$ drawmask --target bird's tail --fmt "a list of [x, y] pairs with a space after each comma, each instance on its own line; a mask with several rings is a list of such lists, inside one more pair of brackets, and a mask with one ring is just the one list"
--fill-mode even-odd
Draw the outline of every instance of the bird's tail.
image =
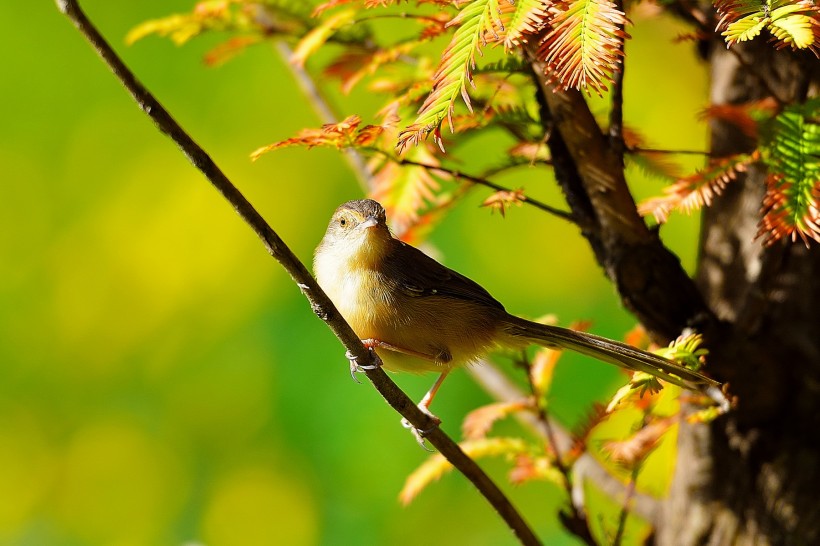
[[[686, 389], [703, 392], [721, 404], [726, 400], [720, 391], [720, 383], [697, 372], [679, 365], [665, 358], [630, 346], [622, 343], [591, 334], [554, 326], [540, 324], [509, 315], [504, 328], [512, 343], [523, 338], [529, 341], [549, 348], [568, 349], [629, 370], [644, 372]], [[715, 399], [719, 393], [720, 400]]]

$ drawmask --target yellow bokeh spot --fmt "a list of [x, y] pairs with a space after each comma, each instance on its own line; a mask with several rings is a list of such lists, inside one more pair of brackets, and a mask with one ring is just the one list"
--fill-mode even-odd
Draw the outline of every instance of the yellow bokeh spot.
[[318, 515], [316, 511], [316, 504], [304, 482], [300, 482], [293, 474], [280, 467], [280, 472], [273, 472], [271, 464], [264, 467], [246, 467], [228, 476], [216, 486], [206, 511], [203, 526], [203, 543], [209, 546], [231, 546], [239, 544], [246, 546], [278, 544], [285, 544], [292, 546], [318, 544]]
[[67, 451], [64, 462], [64, 474], [58, 489], [57, 516], [68, 531], [90, 543], [128, 545], [157, 543], [173, 521], [186, 493], [178, 459], [170, 450], [131, 423], [112, 421], [87, 426], [76, 434]]

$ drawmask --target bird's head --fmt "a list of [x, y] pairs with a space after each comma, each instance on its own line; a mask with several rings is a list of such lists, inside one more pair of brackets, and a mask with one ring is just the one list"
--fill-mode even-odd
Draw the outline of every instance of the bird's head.
[[329, 251], [339, 256], [345, 255], [363, 264], [378, 262], [393, 238], [387, 225], [385, 211], [381, 204], [371, 199], [350, 201], [344, 203], [337, 208], [331, 219], [321, 245], [324, 251]]

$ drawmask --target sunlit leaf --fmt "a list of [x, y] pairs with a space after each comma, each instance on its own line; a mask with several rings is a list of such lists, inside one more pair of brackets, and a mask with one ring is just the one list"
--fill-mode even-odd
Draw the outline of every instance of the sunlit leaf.
[[243, 51], [247, 48], [263, 41], [264, 37], [260, 35], [251, 35], [249, 36], [240, 36], [234, 37], [210, 50], [205, 56], [204, 60], [207, 65], [212, 66], [218, 65], [225, 62]]
[[521, 141], [508, 150], [508, 155], [514, 157], [519, 157], [527, 160], [528, 162], [533, 163], [537, 161], [550, 161], [551, 157], [546, 143], [542, 142], [535, 142]]
[[636, 166], [649, 175], [659, 177], [665, 179], [671, 179], [675, 180], [681, 177], [681, 166], [670, 159], [670, 154], [655, 152], [647, 149], [646, 141], [642, 134], [632, 127], [624, 126], [622, 132], [622, 136], [626, 147], [629, 152], [626, 156], [627, 161]]
[[700, 368], [705, 357], [710, 352], [703, 345], [703, 334], [692, 332], [679, 336], [666, 347], [658, 348], [655, 353], [666, 358], [677, 362], [688, 368], [695, 370]]
[[504, 10], [507, 16], [503, 18], [505, 27], [504, 38], [504, 46], [509, 50], [521, 45], [528, 37], [537, 34], [548, 22], [548, 3], [542, 0], [518, 0]]
[[[437, 480], [444, 474], [452, 469], [450, 463], [440, 454], [434, 454], [408, 477], [400, 494], [400, 499], [403, 504], [409, 504], [427, 485]], [[510, 456], [525, 453], [529, 447], [524, 441], [518, 438], [483, 438], [485, 439], [465, 441], [459, 444], [463, 451], [472, 459], [479, 459], [485, 457], [504, 455]]]
[[553, 464], [549, 458], [544, 456], [534, 457], [527, 454], [523, 454], [516, 457], [515, 464], [510, 473], [509, 477], [511, 482], [515, 484], [522, 484], [533, 480], [546, 481], [561, 487], [565, 486], [564, 476], [557, 467]]
[[138, 25], [127, 33], [125, 40], [129, 45], [151, 34], [168, 37], [179, 46], [192, 38], [207, 30], [224, 30], [237, 23], [248, 24], [246, 12], [230, 10], [230, 5], [235, 2], [223, 0], [212, 0], [198, 3], [191, 13], [177, 14], [158, 19], [146, 21]]
[[620, 70], [620, 65], [623, 54], [623, 42], [629, 36], [622, 30], [627, 22], [625, 14], [610, 0], [571, 0], [559, 5], [558, 12], [550, 21], [551, 30], [546, 35], [539, 49], [538, 55], [546, 64], [548, 74], [563, 88], [587, 89], [600, 94], [607, 89], [606, 82], [611, 82], [615, 73]]
[[522, 188], [512, 190], [500, 190], [495, 192], [485, 199], [481, 206], [489, 208], [492, 211], [497, 211], [504, 217], [507, 209], [513, 206], [521, 206], [524, 202], [526, 197]]
[[569, 464], [587, 451], [587, 444], [594, 429], [609, 417], [606, 407], [601, 404], [595, 403], [587, 412], [586, 414], [572, 430], [572, 435], [573, 443], [569, 451], [563, 455], [565, 459]]
[[495, 422], [504, 418], [517, 411], [532, 409], [533, 405], [532, 400], [527, 399], [507, 402], [499, 402], [482, 406], [468, 413], [462, 424], [462, 431], [463, 435], [466, 440], [477, 440], [486, 437]]
[[443, 149], [440, 132], [440, 126], [446, 116], [452, 132], [453, 126], [452, 118], [457, 98], [461, 97], [469, 110], [473, 111], [466, 85], [472, 85], [472, 71], [475, 66], [475, 55], [481, 52], [481, 47], [485, 42], [485, 34], [498, 32], [503, 28], [499, 18], [499, 0], [472, 0], [448, 25], [459, 25], [450, 43], [444, 51], [439, 65], [433, 78], [432, 90], [422, 105], [414, 122], [399, 134], [398, 147], [404, 149], [408, 144], [417, 145], [432, 133], [436, 143]]
[[736, 104], [713, 104], [703, 110], [700, 115], [700, 119], [720, 120], [734, 125], [750, 138], [758, 138], [758, 125], [761, 120], [769, 118], [777, 112], [779, 106], [776, 100], [770, 96], [765, 99]]
[[355, 17], [356, 11], [352, 9], [348, 9], [339, 12], [329, 17], [319, 25], [314, 28], [303, 37], [297, 45], [292, 54], [290, 60], [295, 66], [303, 66], [307, 58], [314, 53], [339, 29], [350, 23]]
[[725, 38], [727, 44], [751, 40], [758, 36], [763, 29], [767, 29], [778, 48], [789, 46], [793, 49], [808, 49], [816, 55], [820, 55], [820, 9], [814, 1], [806, 0], [716, 0], [714, 4], [719, 17], [717, 28]]
[[353, 114], [341, 122], [334, 124], [327, 124], [318, 129], [304, 129], [297, 136], [262, 147], [251, 153], [251, 159], [255, 161], [268, 152], [285, 147], [296, 146], [303, 146], [309, 149], [318, 146], [327, 146], [339, 149], [349, 147], [365, 147], [371, 145], [381, 134], [386, 129], [382, 126], [376, 125], [368, 125], [360, 128], [361, 118]]
[[769, 170], [766, 195], [763, 204], [763, 215], [758, 236], [764, 236], [766, 244], [770, 244], [784, 237], [790, 237], [794, 242], [798, 237], [808, 245], [809, 240], [820, 241], [820, 99], [815, 99], [802, 105], [790, 106], [765, 126], [761, 147], [764, 162]]
[[331, 76], [339, 78], [342, 82], [342, 91], [347, 94], [366, 76], [374, 74], [383, 66], [395, 62], [412, 51], [420, 42], [405, 42], [392, 47], [374, 50], [358, 49], [347, 49], [325, 68], [325, 73]]
[[708, 167], [692, 175], [681, 179], [664, 189], [664, 196], [647, 199], [638, 206], [639, 213], [645, 216], [652, 214], [659, 223], [665, 222], [672, 210], [679, 210], [687, 213], [710, 204], [714, 197], [720, 195], [727, 185], [738, 177], [739, 173], [745, 172], [749, 165], [758, 159], [758, 154], [740, 154], [727, 158], [712, 161]]

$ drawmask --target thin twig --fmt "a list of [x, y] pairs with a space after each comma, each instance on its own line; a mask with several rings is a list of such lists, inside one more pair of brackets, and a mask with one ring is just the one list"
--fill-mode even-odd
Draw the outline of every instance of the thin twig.
[[624, 536], [627, 519], [630, 512], [629, 505], [635, 492], [637, 479], [640, 469], [640, 465], [636, 465], [630, 475], [630, 479], [627, 485], [626, 492], [622, 507], [619, 513], [618, 526], [612, 542], [612, 546], [620, 546]]
[[426, 437], [450, 463], [467, 477], [498, 512], [523, 544], [541, 544], [536, 536], [495, 483], [436, 424], [430, 417], [420, 410], [407, 395], [403, 393], [381, 368], [375, 367], [376, 359], [364, 346], [305, 267], [250, 203], [229, 180], [202, 148], [198, 146], [156, 99], [136, 78], [88, 19], [76, 0], [56, 0], [57, 8], [67, 16], [103, 59], [129, 92], [140, 107], [154, 122], [159, 130], [169, 136], [181, 149], [197, 169], [201, 171], [259, 237], [267, 250], [286, 270], [308, 300], [313, 310], [330, 328], [345, 347], [364, 367], [374, 367], [365, 371], [368, 378], [389, 404], [419, 430], [432, 430]]
[[[613, 86], [611, 98], [611, 107], [609, 115], [609, 128], [608, 132], [609, 140], [609, 145], [613, 152], [616, 156], [622, 168], [624, 165], [624, 159], [625, 145], [623, 133], [624, 80], [625, 66], [625, 57], [624, 52], [625, 44], [625, 40], [620, 40], [620, 66], [613, 76]], [[623, 11], [623, 0], [615, 0], [615, 6], [617, 10]], [[624, 25], [621, 23], [616, 26], [620, 32], [624, 32]]]
[[629, 147], [626, 152], [635, 153], [653, 153], [658, 154], [681, 155], [687, 155], [712, 156], [712, 153], [708, 151], [679, 149], [664, 149], [641, 147]]
[[[390, 159], [401, 165], [412, 165], [422, 167], [433, 171], [437, 171], [448, 174], [456, 178], [480, 185], [499, 191], [511, 191], [510, 189], [483, 178], [466, 174], [458, 170], [442, 167], [404, 158], [399, 158], [387, 155]], [[575, 223], [573, 216], [567, 212], [553, 207], [535, 199], [525, 195], [522, 201], [531, 205], [539, 209], [569, 222]]]

